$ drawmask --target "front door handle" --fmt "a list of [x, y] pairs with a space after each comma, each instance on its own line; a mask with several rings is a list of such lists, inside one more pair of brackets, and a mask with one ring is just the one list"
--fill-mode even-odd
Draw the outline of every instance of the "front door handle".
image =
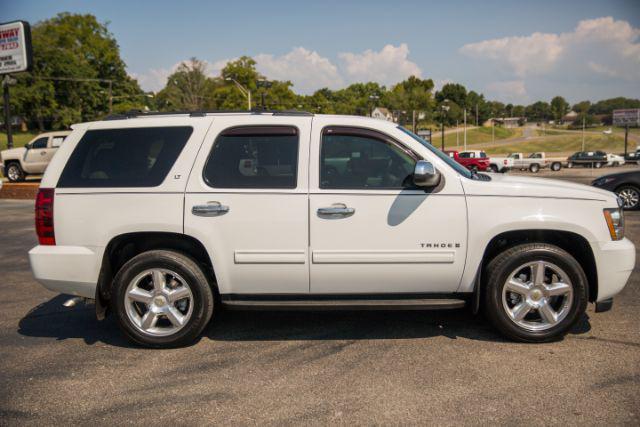
[[209, 202], [204, 205], [196, 205], [192, 207], [192, 214], [197, 216], [201, 216], [208, 217], [221, 215], [227, 213], [229, 210], [229, 206], [221, 205], [218, 201]]
[[336, 203], [329, 207], [324, 207], [317, 210], [318, 215], [337, 218], [338, 217], [345, 217], [353, 215], [356, 209], [347, 207], [344, 203]]

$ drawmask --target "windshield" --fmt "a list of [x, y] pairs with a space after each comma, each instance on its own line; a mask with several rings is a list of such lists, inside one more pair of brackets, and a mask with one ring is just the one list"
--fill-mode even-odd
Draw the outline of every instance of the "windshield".
[[398, 126], [398, 130], [399, 129], [417, 141], [422, 145], [428, 149], [451, 167], [457, 172], [463, 176], [467, 178], [472, 178], [472, 173], [464, 167], [457, 162], [447, 154], [439, 150], [432, 145], [428, 142], [412, 132], [401, 126]]

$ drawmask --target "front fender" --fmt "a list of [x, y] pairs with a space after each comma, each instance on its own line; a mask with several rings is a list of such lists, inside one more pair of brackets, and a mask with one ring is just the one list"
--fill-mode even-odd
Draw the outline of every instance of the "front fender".
[[602, 203], [597, 201], [562, 199], [554, 199], [515, 197], [473, 197], [467, 197], [469, 225], [467, 261], [458, 292], [469, 292], [473, 290], [475, 276], [481, 265], [486, 248], [494, 237], [509, 231], [524, 231], [537, 230], [570, 232], [581, 236], [590, 243], [610, 240], [602, 212]]

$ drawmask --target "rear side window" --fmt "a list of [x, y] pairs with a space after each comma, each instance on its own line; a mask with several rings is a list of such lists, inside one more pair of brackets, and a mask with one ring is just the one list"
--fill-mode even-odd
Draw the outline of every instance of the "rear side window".
[[58, 184], [58, 188], [101, 187], [152, 187], [160, 185], [175, 162], [193, 131], [192, 127], [155, 127], [151, 128], [139, 128], [88, 130], [79, 142], [64, 168]]
[[297, 187], [297, 172], [299, 136], [297, 128], [288, 126], [249, 126], [228, 129], [221, 133], [216, 140], [210, 154], [202, 175], [209, 186], [220, 188], [292, 189]]

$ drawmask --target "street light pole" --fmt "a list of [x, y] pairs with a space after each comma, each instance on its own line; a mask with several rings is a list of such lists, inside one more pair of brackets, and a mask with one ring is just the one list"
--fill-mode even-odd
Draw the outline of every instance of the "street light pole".
[[243, 86], [236, 80], [230, 77], [225, 78], [226, 81], [232, 81], [238, 88], [245, 97], [247, 97], [248, 103], [248, 110], [250, 111], [252, 107], [251, 96], [251, 91], [247, 89]]
[[441, 120], [442, 124], [441, 131], [442, 137], [441, 148], [443, 152], [445, 149], [445, 137], [444, 120], [446, 112], [448, 111], [450, 107], [444, 104], [448, 102], [446, 98], [444, 101], [443, 99], [443, 103], [441, 106], [442, 115]]
[[10, 107], [9, 96], [9, 86], [11, 79], [9, 75], [6, 75], [4, 78], [2, 83], [3, 87], [4, 109], [6, 133], [7, 133], [7, 148], [9, 149], [13, 148], [13, 141], [11, 119]]

